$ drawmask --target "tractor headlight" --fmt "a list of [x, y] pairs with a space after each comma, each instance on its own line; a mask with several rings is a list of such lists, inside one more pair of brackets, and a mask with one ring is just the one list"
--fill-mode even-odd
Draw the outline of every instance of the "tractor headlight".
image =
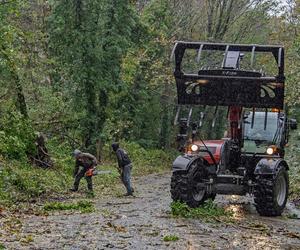
[[276, 153], [278, 153], [278, 148], [274, 145], [272, 145], [268, 147], [266, 151], [266, 152], [268, 155], [272, 155]]
[[191, 150], [194, 152], [198, 151], [198, 149], [199, 149], [197, 145], [193, 144], [191, 147]]
[[268, 147], [266, 151], [267, 154], [269, 155], [273, 155], [275, 151], [274, 148], [270, 147]]

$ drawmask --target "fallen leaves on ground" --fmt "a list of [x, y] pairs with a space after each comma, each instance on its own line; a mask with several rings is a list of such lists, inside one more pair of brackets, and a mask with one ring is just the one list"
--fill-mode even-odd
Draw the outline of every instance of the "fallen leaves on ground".
[[113, 224], [112, 222], [108, 222], [106, 225], [111, 228], [112, 228], [117, 232], [121, 232], [126, 233], [127, 231], [127, 230], [124, 226], [118, 225]]
[[289, 232], [291, 231], [283, 233], [283, 235], [287, 236], [287, 237], [300, 239], [300, 234], [295, 232]]

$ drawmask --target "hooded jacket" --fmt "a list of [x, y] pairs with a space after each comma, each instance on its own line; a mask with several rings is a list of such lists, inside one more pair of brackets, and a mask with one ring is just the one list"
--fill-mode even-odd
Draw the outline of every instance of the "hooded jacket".
[[120, 146], [116, 143], [114, 143], [113, 142], [112, 147], [116, 154], [118, 162], [119, 168], [123, 168], [127, 165], [130, 165], [131, 164], [131, 160], [130, 160], [128, 155], [126, 151], [119, 147]]

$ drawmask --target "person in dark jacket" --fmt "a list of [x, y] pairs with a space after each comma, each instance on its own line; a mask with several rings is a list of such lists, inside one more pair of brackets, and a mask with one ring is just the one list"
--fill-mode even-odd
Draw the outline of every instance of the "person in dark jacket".
[[88, 153], [84, 153], [77, 149], [73, 152], [73, 154], [76, 160], [74, 172], [74, 179], [75, 177], [73, 189], [69, 189], [74, 192], [78, 191], [79, 184], [81, 180], [84, 176], [87, 182], [88, 189], [91, 193], [93, 190], [92, 179], [92, 175], [89, 175], [86, 173], [97, 165], [97, 158], [92, 155]]
[[133, 189], [131, 186], [131, 173], [132, 165], [131, 160], [130, 160], [126, 151], [119, 147], [119, 144], [115, 142], [115, 143], [112, 144], [112, 148], [116, 155], [121, 176], [121, 179], [123, 183], [126, 188], [127, 192], [125, 195], [125, 196], [129, 196], [133, 195], [134, 190]]

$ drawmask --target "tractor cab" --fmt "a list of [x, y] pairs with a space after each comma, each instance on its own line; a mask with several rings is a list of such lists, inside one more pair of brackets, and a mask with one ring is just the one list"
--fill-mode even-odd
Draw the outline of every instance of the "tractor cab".
[[[261, 154], [269, 154], [269, 153], [283, 156], [284, 152], [283, 148], [287, 141], [287, 137], [286, 128], [287, 124], [285, 114], [278, 112], [249, 112], [244, 115], [244, 122], [243, 143], [242, 152], [248, 153]], [[269, 149], [272, 148], [273, 150]]]

